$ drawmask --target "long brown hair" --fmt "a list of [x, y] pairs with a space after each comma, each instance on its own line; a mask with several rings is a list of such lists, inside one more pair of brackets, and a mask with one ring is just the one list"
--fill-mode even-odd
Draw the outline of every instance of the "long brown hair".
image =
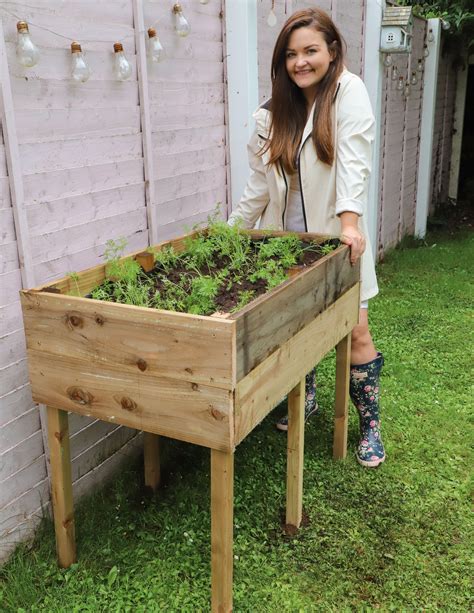
[[272, 96], [269, 107], [272, 114], [270, 129], [270, 139], [262, 151], [270, 150], [269, 164], [282, 163], [284, 169], [289, 173], [296, 172], [296, 158], [305, 125], [307, 121], [307, 104], [303, 92], [290, 78], [286, 69], [286, 53], [290, 36], [294, 30], [304, 27], [310, 27], [321, 33], [333, 58], [326, 74], [318, 84], [312, 137], [318, 158], [330, 166], [334, 161], [334, 149], [332, 123], [332, 106], [337, 86], [338, 79], [343, 69], [345, 42], [337, 28], [327, 13], [317, 8], [295, 12], [285, 23], [277, 39], [273, 53], [271, 69], [272, 87]]

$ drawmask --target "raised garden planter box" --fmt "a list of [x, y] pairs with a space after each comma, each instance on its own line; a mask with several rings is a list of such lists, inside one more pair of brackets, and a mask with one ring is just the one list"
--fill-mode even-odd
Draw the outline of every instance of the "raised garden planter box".
[[[301, 522], [304, 376], [332, 347], [338, 347], [334, 456], [343, 457], [346, 451], [348, 374], [351, 331], [359, 316], [359, 267], [350, 265], [348, 247], [343, 245], [310, 266], [297, 272], [287, 281], [233, 314], [201, 316], [98, 301], [69, 294], [78, 292], [84, 297], [106, 277], [104, 264], [80, 273], [74, 282], [70, 276], [48, 285], [21, 292], [33, 400], [48, 406], [48, 423], [53, 479], [53, 504], [60, 565], [67, 566], [75, 560], [74, 527], [67, 422], [67, 410], [145, 431], [145, 471], [147, 484], [156, 488], [159, 480], [158, 438], [158, 434], [211, 448], [212, 548], [212, 610], [231, 611], [232, 580], [233, 453], [236, 447], [284, 396], [289, 393], [288, 474], [287, 523], [297, 526]], [[181, 251], [185, 236], [156, 246], [171, 245]], [[249, 231], [254, 238], [262, 237], [262, 232]], [[130, 254], [143, 262], [143, 254]], [[328, 239], [305, 234], [305, 238]]]

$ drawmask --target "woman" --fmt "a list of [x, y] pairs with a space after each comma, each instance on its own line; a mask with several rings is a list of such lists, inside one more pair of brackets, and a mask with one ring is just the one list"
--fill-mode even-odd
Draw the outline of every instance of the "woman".
[[[364, 216], [371, 163], [371, 151], [374, 138], [374, 120], [366, 89], [362, 81], [344, 67], [343, 39], [329, 16], [322, 10], [308, 9], [294, 13], [284, 25], [277, 39], [272, 60], [272, 98], [254, 113], [256, 128], [248, 146], [251, 175], [241, 200], [229, 218], [229, 223], [234, 224], [239, 220], [244, 227], [252, 228], [260, 217], [260, 227], [337, 235], [350, 247], [350, 258], [353, 265], [361, 257], [361, 305], [359, 322], [352, 332], [350, 395], [359, 412], [361, 437], [356, 455], [359, 462], [365, 467], [377, 467], [385, 458], [379, 425], [379, 377], [384, 358], [375, 349], [368, 326], [368, 300], [378, 293], [375, 270]], [[314, 371], [306, 377], [305, 418], [317, 411]], [[281, 429], [287, 429], [287, 417], [276, 425]]]

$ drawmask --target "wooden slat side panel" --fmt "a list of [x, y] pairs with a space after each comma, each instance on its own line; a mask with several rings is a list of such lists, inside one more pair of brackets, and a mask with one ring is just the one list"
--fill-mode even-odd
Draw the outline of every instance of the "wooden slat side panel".
[[286, 282], [271, 292], [258, 299], [235, 316], [237, 324], [237, 381], [239, 381], [283, 343], [305, 326], [359, 280], [359, 266], [351, 267], [348, 256], [349, 248], [341, 245], [336, 251], [315, 263], [311, 268]]
[[278, 348], [264, 361], [238, 382], [235, 392], [235, 445], [241, 442], [253, 429], [299, 381], [304, 373], [309, 372], [322, 357], [350, 332], [357, 322], [359, 314], [359, 283], [357, 283], [311, 322]]
[[45, 361], [55, 356], [94, 364], [98, 370], [103, 366], [144, 378], [158, 376], [229, 389], [234, 388], [233, 358], [232, 354], [234, 322], [210, 318], [109, 303], [46, 293], [26, 292], [22, 294], [22, 300], [29, 360], [32, 350], [41, 352]]
[[38, 402], [122, 425], [221, 450], [233, 449], [233, 417], [231, 407], [231, 391], [205, 385], [142, 373], [137, 369], [138, 375], [110, 365], [87, 363], [79, 359], [67, 358], [50, 354], [46, 360], [42, 351], [29, 350], [30, 376], [34, 399]]

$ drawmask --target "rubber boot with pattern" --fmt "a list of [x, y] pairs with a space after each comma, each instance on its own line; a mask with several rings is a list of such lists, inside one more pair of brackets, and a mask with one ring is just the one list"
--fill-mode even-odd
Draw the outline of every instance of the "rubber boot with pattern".
[[360, 433], [361, 437], [356, 454], [358, 462], [365, 467], [376, 467], [385, 460], [385, 453], [380, 432], [379, 383], [381, 370], [384, 362], [382, 354], [378, 353], [376, 358], [369, 363], [358, 365], [351, 365], [350, 374], [350, 396], [358, 411], [360, 422]]
[[[314, 368], [305, 376], [305, 422], [318, 411], [318, 405], [316, 399], [316, 369]], [[288, 414], [279, 420], [276, 424], [276, 426], [279, 430], [286, 431], [288, 430]]]

